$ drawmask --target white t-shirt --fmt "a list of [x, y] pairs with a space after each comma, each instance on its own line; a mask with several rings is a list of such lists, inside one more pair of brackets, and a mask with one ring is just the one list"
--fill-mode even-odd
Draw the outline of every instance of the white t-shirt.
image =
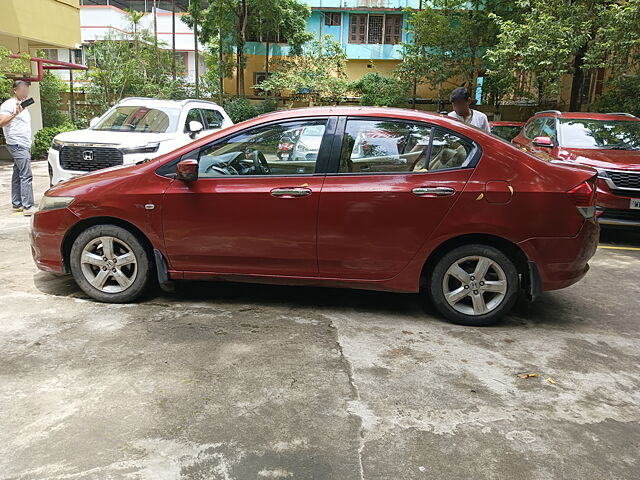
[[[7, 145], [20, 145], [30, 149], [31, 145], [31, 119], [27, 107], [21, 113], [12, 120], [7, 126], [3, 127], [3, 132]], [[0, 105], [0, 115], [12, 115], [16, 110], [17, 100], [13, 96]]]
[[482, 112], [470, 109], [471, 113], [471, 117], [469, 121], [465, 122], [463, 117], [459, 116], [455, 111], [449, 112], [448, 116], [453, 118], [486, 131], [490, 132], [489, 122], [487, 116]]

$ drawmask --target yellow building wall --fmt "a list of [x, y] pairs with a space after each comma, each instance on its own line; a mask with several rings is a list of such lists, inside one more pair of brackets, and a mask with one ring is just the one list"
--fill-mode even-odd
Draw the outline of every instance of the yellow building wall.
[[0, 5], [0, 35], [11, 37], [16, 37], [28, 40], [30, 48], [57, 47], [75, 48], [81, 41], [80, 26], [80, 13], [79, 0], [1, 0]]

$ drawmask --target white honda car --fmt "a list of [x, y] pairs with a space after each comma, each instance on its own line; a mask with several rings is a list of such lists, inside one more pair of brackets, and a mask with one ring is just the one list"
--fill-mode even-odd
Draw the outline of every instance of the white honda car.
[[201, 100], [184, 100], [180, 101], [133, 97], [124, 99], [101, 116], [92, 120], [88, 129], [65, 132], [54, 137], [48, 156], [50, 180], [52, 185], [84, 173], [123, 164], [130, 164], [167, 153], [200, 137], [234, 124], [223, 108], [215, 103]]

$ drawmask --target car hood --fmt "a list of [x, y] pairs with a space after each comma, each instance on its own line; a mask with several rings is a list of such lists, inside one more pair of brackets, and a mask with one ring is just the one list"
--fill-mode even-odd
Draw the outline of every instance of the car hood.
[[176, 132], [162, 133], [147, 133], [125, 132], [100, 131], [89, 129], [81, 130], [65, 132], [57, 135], [54, 139], [64, 142], [74, 143], [103, 144], [134, 146], [144, 145], [148, 143], [159, 142], [175, 138]]
[[634, 150], [587, 149], [565, 148], [559, 152], [558, 157], [563, 160], [571, 161], [596, 168], [605, 169], [614, 169], [621, 170], [640, 171], [640, 151]]
[[76, 176], [66, 181], [60, 183], [50, 188], [45, 195], [62, 196], [74, 196], [87, 193], [108, 183], [125, 178], [129, 178], [136, 175], [146, 163], [140, 161], [138, 164], [120, 165]]

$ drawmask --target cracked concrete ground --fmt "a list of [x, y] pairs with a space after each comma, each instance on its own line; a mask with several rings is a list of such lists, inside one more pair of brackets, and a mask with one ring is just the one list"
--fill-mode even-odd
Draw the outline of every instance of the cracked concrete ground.
[[[527, 479], [635, 479], [639, 477], [640, 427], [640, 250], [601, 248], [592, 262], [592, 271], [581, 283], [562, 291], [546, 293], [533, 306], [522, 305], [498, 327], [475, 329], [447, 324], [423, 306], [419, 296], [343, 290], [212, 283], [188, 284], [172, 295], [153, 294], [139, 304], [118, 306], [90, 302], [68, 277], [57, 277], [37, 271], [29, 255], [28, 219], [10, 212], [8, 188], [10, 167], [0, 164], [0, 370], [0, 479]], [[640, 233], [605, 232], [604, 244], [640, 247]], [[34, 164], [37, 198], [47, 186], [46, 164]], [[520, 373], [538, 373], [538, 377], [518, 378]]]

